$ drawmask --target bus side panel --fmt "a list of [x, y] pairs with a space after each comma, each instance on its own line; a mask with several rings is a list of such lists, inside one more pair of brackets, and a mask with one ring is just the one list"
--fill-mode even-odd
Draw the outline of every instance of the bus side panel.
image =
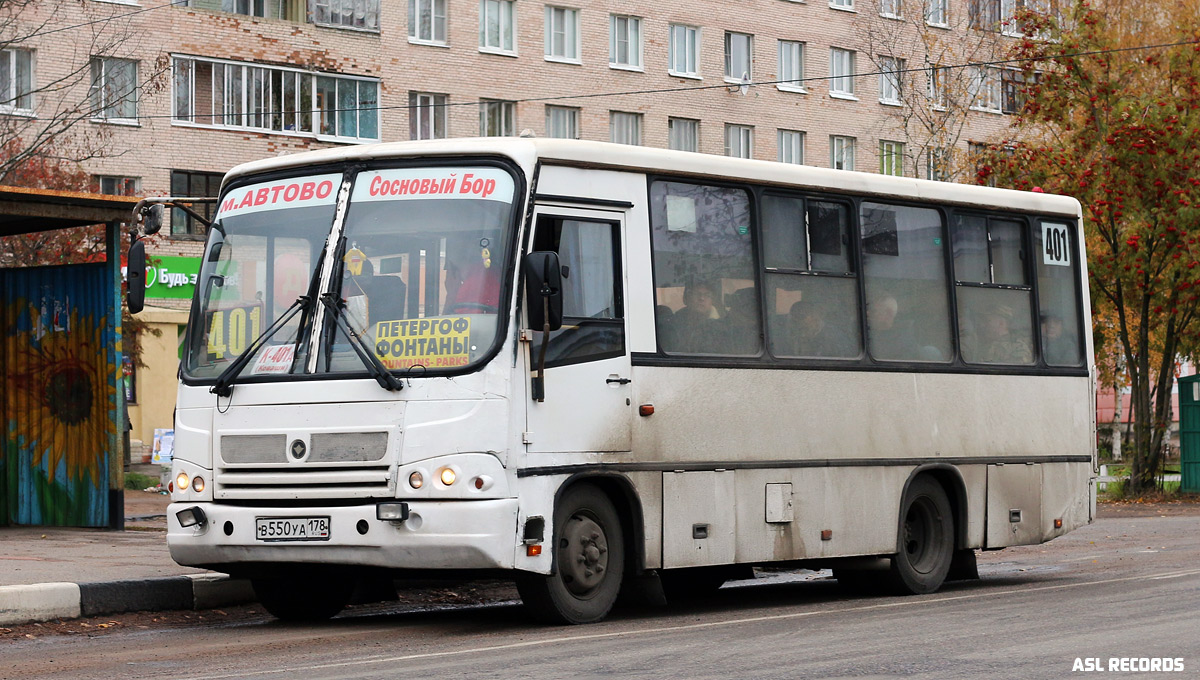
[[764, 470], [740, 470], [736, 472], [737, 542], [736, 561], [740, 563], [881, 554], [895, 552], [898, 511], [904, 483], [912, 467], [874, 467], [787, 468]]
[[[1046, 541], [1059, 536], [1090, 522], [1091, 492], [1091, 465], [1087, 463], [1051, 463], [1043, 466], [1042, 521], [1042, 533]], [[1056, 519], [1062, 519], [1061, 528], [1055, 528], [1054, 523]]]
[[987, 532], [986, 543], [988, 548], [994, 548], [1042, 543], [1043, 537], [1042, 524], [1043, 486], [1043, 464], [999, 464], [988, 466]]
[[984, 545], [986, 529], [987, 465], [964, 465], [958, 467], [964, 482], [967, 500], [966, 516], [967, 522], [965, 548], [982, 548]]

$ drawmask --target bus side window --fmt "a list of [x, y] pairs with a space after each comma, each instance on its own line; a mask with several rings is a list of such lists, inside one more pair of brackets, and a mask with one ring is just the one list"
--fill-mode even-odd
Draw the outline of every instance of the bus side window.
[[864, 277], [867, 299], [867, 336], [869, 353], [875, 360], [925, 362], [945, 362], [951, 358], [950, 318], [943, 242], [945, 231], [939, 211], [925, 208], [864, 202], [860, 205]]
[[[567, 273], [563, 281], [563, 327], [550, 334], [546, 366], [551, 367], [620, 356], [624, 353], [624, 327], [620, 269], [619, 225], [611, 222], [543, 216], [539, 220], [534, 242], [534, 250], [551, 250], [558, 253], [560, 263]], [[536, 333], [533, 350], [539, 353], [543, 333]]]
[[668, 354], [691, 354], [753, 356], [760, 354], [762, 344], [759, 299], [756, 288], [752, 246], [750, 201], [746, 190], [678, 182], [656, 181], [650, 186], [651, 216], [656, 297], [656, 328], [659, 347]]
[[1068, 224], [1046, 221], [1035, 227], [1033, 252], [1037, 266], [1041, 343], [1046, 364], [1053, 366], [1079, 366], [1083, 363], [1078, 306], [1079, 280], [1073, 261], [1077, 252], [1072, 235], [1074, 228]]
[[848, 204], [767, 193], [761, 200], [763, 249], [769, 300], [767, 320], [771, 354], [778, 357], [817, 358], [858, 358], [861, 354], [857, 283], [849, 253], [850, 212]]
[[963, 358], [968, 363], [991, 364], [1028, 365], [1034, 362], [1032, 326], [1032, 289], [1028, 283], [1024, 260], [1024, 221], [960, 214], [954, 218], [953, 246], [958, 308], [960, 346]]

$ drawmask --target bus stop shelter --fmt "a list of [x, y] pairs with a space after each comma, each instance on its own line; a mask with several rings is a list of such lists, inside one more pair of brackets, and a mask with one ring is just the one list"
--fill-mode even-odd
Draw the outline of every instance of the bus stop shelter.
[[21, 266], [0, 269], [0, 312], [4, 319], [0, 335], [0, 374], [3, 384], [0, 406], [4, 436], [0, 457], [0, 525], [65, 526], [123, 528], [123, 435], [126, 421], [121, 340], [121, 222], [128, 222], [138, 198], [0, 186], [0, 235], [13, 236], [98, 224], [105, 225], [104, 261], [48, 266]]

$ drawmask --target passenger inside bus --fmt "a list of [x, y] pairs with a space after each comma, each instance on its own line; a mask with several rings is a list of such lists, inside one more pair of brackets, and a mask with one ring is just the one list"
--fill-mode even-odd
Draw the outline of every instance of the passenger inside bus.
[[663, 329], [665, 333], [661, 343], [667, 352], [691, 353], [720, 353], [723, 349], [722, 327], [717, 323], [721, 316], [715, 303], [714, 289], [709, 283], [695, 282], [686, 286], [683, 295], [684, 307], [675, 312]]
[[826, 311], [823, 305], [813, 302], [800, 301], [793, 304], [789, 312], [788, 324], [787, 328], [792, 354], [805, 357], [843, 357], [848, 355], [854, 343], [842, 333], [826, 322]]
[[985, 363], [1016, 364], [1032, 364], [1032, 351], [1028, 340], [1013, 333], [1011, 328], [1014, 318], [1014, 311], [1011, 306], [995, 302], [983, 310], [976, 323], [976, 347], [971, 351], [964, 349], [964, 353], [974, 357], [974, 361]]
[[1041, 320], [1041, 330], [1043, 349], [1045, 355], [1046, 363], [1052, 365], [1077, 365], [1079, 361], [1079, 349], [1075, 339], [1064, 333], [1064, 326], [1062, 317], [1053, 313], [1043, 313]]
[[722, 320], [726, 337], [724, 351], [729, 354], [742, 355], [750, 355], [757, 354], [761, 345], [761, 334], [759, 328], [759, 319], [758, 301], [755, 288], [750, 286], [735, 291], [728, 296], [729, 303], [726, 315]]

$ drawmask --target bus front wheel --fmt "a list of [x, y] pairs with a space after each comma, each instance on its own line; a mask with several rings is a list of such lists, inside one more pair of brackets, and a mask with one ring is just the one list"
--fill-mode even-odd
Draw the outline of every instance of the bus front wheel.
[[901, 508], [902, 518], [898, 543], [899, 550], [892, 558], [890, 573], [893, 590], [903, 594], [922, 594], [934, 592], [943, 584], [951, 565], [954, 549], [954, 522], [950, 505], [944, 489], [932, 477], [920, 476], [912, 481], [905, 493]]
[[341, 578], [334, 574], [322, 574], [315, 573], [274, 578], [252, 579], [251, 584], [258, 600], [269, 613], [283, 621], [320, 621], [328, 619], [339, 613], [348, 603], [353, 592], [354, 584], [353, 579]]
[[600, 621], [609, 613], [619, 593], [625, 565], [623, 532], [617, 512], [608, 497], [598, 488], [589, 484], [581, 484], [564, 493], [555, 511], [554, 534], [554, 572], [548, 576], [533, 574], [522, 575], [517, 582], [518, 590], [525, 605], [538, 619], [552, 623], [582, 624]]

